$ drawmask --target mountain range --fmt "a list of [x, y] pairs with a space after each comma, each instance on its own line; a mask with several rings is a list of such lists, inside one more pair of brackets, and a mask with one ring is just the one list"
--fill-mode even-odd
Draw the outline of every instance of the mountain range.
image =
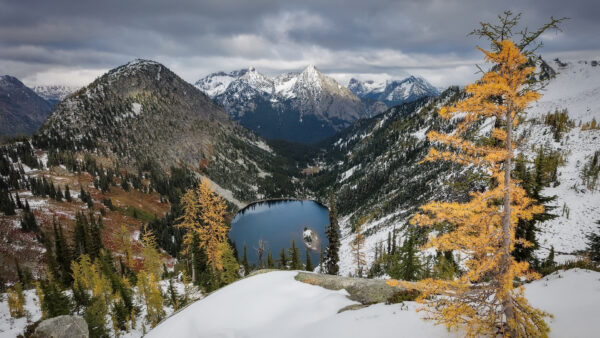
[[402, 80], [390, 80], [383, 82], [376, 82], [372, 80], [361, 81], [354, 78], [350, 79], [348, 86], [351, 92], [361, 99], [373, 117], [393, 106], [414, 101], [424, 97], [434, 97], [440, 94], [439, 90], [421, 77], [410, 76]]
[[411, 77], [401, 81], [391, 81], [383, 85], [381, 89], [374, 86], [372, 81], [362, 82], [352, 79], [348, 87], [344, 87], [332, 78], [325, 75], [313, 65], [309, 65], [300, 73], [285, 73], [272, 78], [262, 74], [253, 67], [228, 73], [220, 72], [211, 74], [194, 84], [225, 108], [232, 118], [265, 138], [276, 139], [305, 143], [314, 143], [330, 136], [344, 129], [357, 120], [379, 114], [391, 106], [415, 100], [424, 96], [436, 96], [440, 92], [423, 79]]

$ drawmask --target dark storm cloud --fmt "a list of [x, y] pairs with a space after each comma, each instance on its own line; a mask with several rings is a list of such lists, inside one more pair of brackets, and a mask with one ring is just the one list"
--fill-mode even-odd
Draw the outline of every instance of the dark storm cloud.
[[267, 73], [298, 69], [309, 62], [343, 80], [351, 74], [365, 74], [369, 76], [400, 76], [407, 73], [416, 73], [429, 77], [435, 84], [462, 83], [472, 74], [472, 64], [482, 59], [473, 46], [484, 43], [466, 35], [481, 21], [494, 20], [496, 15], [507, 9], [523, 13], [523, 22], [534, 28], [546, 22], [550, 16], [573, 18], [564, 24], [564, 32], [544, 35], [544, 53], [588, 56], [600, 50], [599, 28], [600, 2], [595, 0], [524, 0], [518, 1], [446, 0], [396, 1], [383, 0], [341, 1], [332, 0], [276, 1], [259, 0], [243, 1], [155, 1], [96, 0], [62, 1], [0, 0], [0, 73], [10, 73], [25, 79], [29, 83], [52, 81], [53, 74], [63, 74], [59, 79], [79, 84], [91, 80], [89, 77], [138, 57], [155, 59], [166, 64], [189, 81], [213, 71], [246, 67], [252, 64]]

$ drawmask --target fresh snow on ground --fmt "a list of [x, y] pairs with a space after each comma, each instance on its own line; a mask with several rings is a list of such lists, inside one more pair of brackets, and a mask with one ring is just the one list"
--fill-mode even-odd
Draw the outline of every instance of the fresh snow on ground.
[[[277, 271], [246, 278], [221, 289], [175, 314], [148, 333], [147, 337], [356, 337], [460, 337], [462, 332], [449, 332], [443, 327], [422, 319], [420, 314], [415, 311], [418, 306], [414, 301], [390, 305], [378, 304], [357, 310], [338, 312], [341, 308], [356, 303], [348, 299], [344, 290], [334, 291], [296, 281], [294, 271]], [[560, 271], [525, 286], [527, 296], [533, 305], [553, 314], [554, 318], [548, 320], [551, 330], [550, 337], [593, 337], [600, 329], [600, 323], [597, 319], [597, 306], [600, 302], [600, 273], [587, 270], [574, 269], [567, 271]]]

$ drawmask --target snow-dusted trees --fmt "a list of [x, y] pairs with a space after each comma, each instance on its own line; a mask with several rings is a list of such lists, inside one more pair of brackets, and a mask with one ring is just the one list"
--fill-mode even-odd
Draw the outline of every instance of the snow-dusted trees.
[[326, 248], [325, 255], [324, 269], [327, 274], [337, 275], [339, 272], [339, 264], [338, 266], [339, 259], [340, 237], [338, 220], [337, 219], [337, 210], [335, 206], [335, 201], [334, 197], [333, 192], [330, 192], [329, 199], [329, 218], [330, 224], [326, 231], [326, 235], [328, 239], [328, 244]]

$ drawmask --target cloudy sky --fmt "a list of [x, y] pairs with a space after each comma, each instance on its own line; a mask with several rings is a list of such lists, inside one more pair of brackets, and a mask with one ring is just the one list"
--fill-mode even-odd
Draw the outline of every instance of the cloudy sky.
[[310, 63], [345, 84], [351, 76], [367, 79], [401, 78], [409, 74], [423, 76], [435, 85], [464, 84], [476, 78], [474, 65], [482, 61], [481, 54], [474, 48], [477, 44], [487, 47], [487, 42], [466, 35], [482, 21], [490, 21], [507, 9], [523, 13], [523, 24], [534, 29], [547, 22], [550, 16], [572, 18], [563, 24], [563, 32], [544, 34], [541, 53], [545, 58], [600, 59], [600, 0], [410, 0], [402, 1], [380, 0], [358, 0], [354, 1], [318, 0], [279, 1], [265, 0], [162, 0], [70, 0], [0, 0], [0, 74], [14, 75], [29, 85], [63, 84], [79, 86], [86, 84], [109, 69], [137, 58], [153, 59], [162, 63], [190, 82], [216, 71], [228, 71], [253, 66], [265, 74], [273, 75], [286, 71], [298, 71]]

